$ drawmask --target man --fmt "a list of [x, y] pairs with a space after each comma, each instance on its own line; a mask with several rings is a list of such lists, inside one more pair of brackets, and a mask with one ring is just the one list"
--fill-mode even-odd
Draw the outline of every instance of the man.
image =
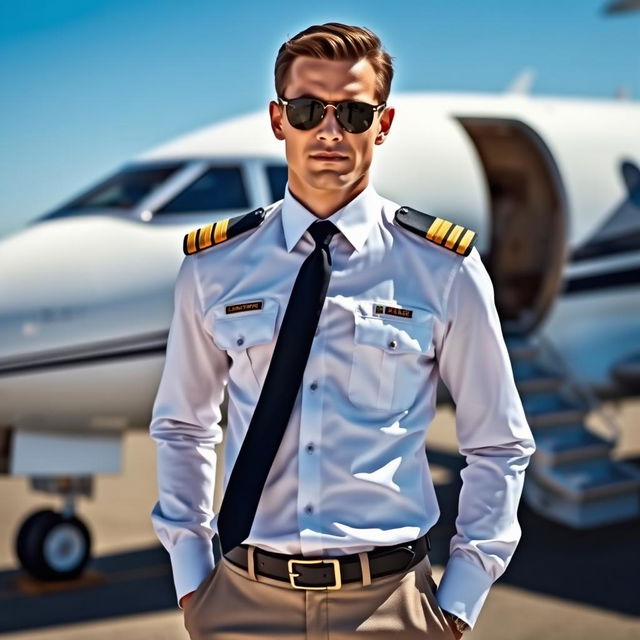
[[[368, 177], [374, 146], [384, 143], [396, 113], [386, 103], [394, 70], [376, 35], [364, 28], [331, 23], [309, 27], [283, 44], [276, 60], [275, 81], [278, 100], [269, 104], [272, 132], [285, 143], [289, 177], [284, 199], [251, 213], [194, 230], [184, 238], [186, 254], [176, 281], [174, 315], [150, 429], [158, 445], [159, 500], [151, 516], [158, 535], [170, 554], [178, 599], [191, 638], [387, 638], [458, 638], [475, 623], [490, 587], [509, 563], [521, 533], [516, 514], [526, 467], [535, 447], [517, 391], [494, 303], [492, 284], [474, 245], [475, 232], [378, 196]], [[425, 535], [438, 519], [439, 510], [424, 450], [425, 431], [434, 414], [437, 377], [441, 376], [456, 403], [456, 432], [466, 461], [451, 554], [439, 586], [432, 579]], [[217, 515], [212, 512], [216, 458], [213, 446], [222, 440], [220, 404], [227, 384], [229, 396], [223, 504]], [[217, 528], [224, 555], [215, 563], [211, 541]]]

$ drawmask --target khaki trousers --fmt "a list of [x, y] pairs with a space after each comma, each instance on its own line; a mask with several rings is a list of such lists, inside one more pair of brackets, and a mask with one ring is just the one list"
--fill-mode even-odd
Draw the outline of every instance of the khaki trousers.
[[[294, 639], [299, 640], [384, 640], [391, 638], [406, 640], [451, 640], [455, 638], [435, 598], [436, 585], [428, 556], [412, 568], [370, 581], [366, 554], [360, 554], [363, 571], [363, 581], [344, 584], [340, 590], [297, 590], [286, 583], [256, 574], [236, 566], [223, 556], [193, 595], [185, 611], [185, 626], [192, 640]], [[253, 548], [249, 547], [250, 569]]]

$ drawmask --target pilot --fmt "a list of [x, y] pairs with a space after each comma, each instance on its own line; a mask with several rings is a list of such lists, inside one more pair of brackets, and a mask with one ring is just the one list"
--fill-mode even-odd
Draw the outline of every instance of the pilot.
[[[338, 23], [311, 26], [282, 44], [275, 63], [276, 99], [268, 104], [273, 135], [285, 143], [289, 175], [283, 199], [235, 217], [206, 224], [185, 234], [163, 372], [153, 408], [149, 432], [157, 444], [159, 499], [152, 511], [153, 527], [170, 556], [178, 602], [191, 639], [296, 638], [311, 640], [386, 638], [456, 639], [475, 625], [492, 583], [504, 572], [522, 535], [516, 512], [534, 442], [519, 398], [495, 305], [492, 284], [475, 244], [476, 232], [456, 222], [386, 198], [375, 190], [369, 175], [374, 146], [385, 142], [396, 112], [387, 104], [393, 72], [391, 59], [372, 30]], [[436, 410], [436, 387], [440, 376], [456, 404], [456, 436], [466, 461], [450, 555], [439, 583], [432, 576], [429, 533], [440, 514], [425, 448], [425, 434]], [[212, 508], [217, 462], [214, 446], [223, 440], [221, 404], [227, 387], [228, 400], [222, 505], [215, 515]]]

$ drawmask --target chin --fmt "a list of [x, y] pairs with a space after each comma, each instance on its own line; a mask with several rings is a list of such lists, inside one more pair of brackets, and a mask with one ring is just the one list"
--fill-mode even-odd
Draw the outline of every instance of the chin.
[[332, 170], [325, 170], [308, 176], [308, 184], [318, 189], [339, 189], [344, 187], [351, 183], [350, 174], [338, 173]]

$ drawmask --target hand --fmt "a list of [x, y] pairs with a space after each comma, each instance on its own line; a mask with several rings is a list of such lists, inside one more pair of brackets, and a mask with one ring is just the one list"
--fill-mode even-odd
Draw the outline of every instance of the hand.
[[457, 627], [454, 621], [450, 617], [447, 612], [443, 610], [444, 616], [453, 634], [455, 639], [458, 640], [463, 637], [463, 632], [458, 631]]
[[447, 619], [447, 623], [449, 627], [453, 633], [453, 637], [457, 640], [463, 636], [464, 635], [462, 632], [458, 631], [458, 626], [457, 628], [451, 619], [450, 621], [448, 617]]
[[186, 613], [187, 608], [187, 604], [189, 601], [193, 596], [195, 592], [195, 590], [184, 595], [180, 600], [180, 605]]
[[463, 637], [463, 633], [459, 631], [458, 630], [454, 622], [447, 616], [445, 616], [446, 619], [449, 626], [453, 633], [456, 640], [458, 640]]

